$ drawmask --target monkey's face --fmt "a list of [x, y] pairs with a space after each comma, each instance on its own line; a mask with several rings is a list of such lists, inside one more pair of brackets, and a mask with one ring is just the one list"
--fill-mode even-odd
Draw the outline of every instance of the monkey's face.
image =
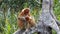
[[27, 7], [24, 11], [24, 14], [27, 15], [29, 14], [29, 9]]

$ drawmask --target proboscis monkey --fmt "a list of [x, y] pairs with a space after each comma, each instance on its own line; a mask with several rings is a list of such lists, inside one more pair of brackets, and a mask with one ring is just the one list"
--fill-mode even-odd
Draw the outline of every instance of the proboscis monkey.
[[29, 8], [25, 8], [19, 13], [18, 18], [18, 27], [19, 25], [20, 29], [24, 29], [34, 27], [36, 23], [35, 22], [34, 16], [33, 18], [30, 13], [30, 9]]

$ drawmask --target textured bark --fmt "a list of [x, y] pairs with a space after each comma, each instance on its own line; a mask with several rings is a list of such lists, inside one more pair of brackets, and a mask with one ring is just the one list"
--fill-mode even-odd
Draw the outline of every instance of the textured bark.
[[54, 0], [50, 1], [50, 6], [49, 10], [51, 10], [49, 12], [52, 17], [60, 27], [60, 23], [56, 18], [53, 11], [53, 1]]
[[52, 8], [53, 4], [53, 0], [43, 0], [42, 9], [42, 14], [40, 19], [42, 19], [42, 20], [46, 26], [48, 26], [55, 30], [57, 33], [58, 34], [60, 34], [59, 31], [60, 33], [59, 28], [57, 24], [56, 21], [52, 16], [52, 15], [49, 13], [53, 11], [53, 6]]

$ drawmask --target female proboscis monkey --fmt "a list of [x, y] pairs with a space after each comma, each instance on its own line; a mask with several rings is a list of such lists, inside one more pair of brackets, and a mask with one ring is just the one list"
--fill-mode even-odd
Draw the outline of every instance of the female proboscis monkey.
[[30, 13], [30, 9], [29, 8], [25, 8], [19, 13], [18, 18], [18, 27], [19, 25], [20, 29], [24, 29], [34, 27], [36, 23], [35, 22], [34, 16], [33, 18]]

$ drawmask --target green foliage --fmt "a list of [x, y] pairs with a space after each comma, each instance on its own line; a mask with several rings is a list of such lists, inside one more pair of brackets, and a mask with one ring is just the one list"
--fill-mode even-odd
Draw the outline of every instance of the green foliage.
[[60, 0], [54, 0], [54, 12], [58, 20], [60, 21]]
[[55, 30], [52, 30], [52, 34], [57, 34]]
[[[28, 7], [32, 10], [30, 10], [32, 15], [35, 17], [36, 21], [38, 20], [39, 14], [40, 12], [41, 14], [40, 10], [41, 12], [42, 3], [41, 5], [42, 1], [41, 3], [42, 0], [41, 1], [39, 0], [0, 0], [0, 34], [12, 34], [14, 32], [18, 29], [17, 20], [17, 16], [20, 11], [24, 8]], [[60, 21], [60, 0], [54, 0], [54, 13], [59, 21]], [[55, 34], [57, 33], [53, 30], [52, 29], [53, 34]], [[33, 33], [36, 34], [38, 33]]]

